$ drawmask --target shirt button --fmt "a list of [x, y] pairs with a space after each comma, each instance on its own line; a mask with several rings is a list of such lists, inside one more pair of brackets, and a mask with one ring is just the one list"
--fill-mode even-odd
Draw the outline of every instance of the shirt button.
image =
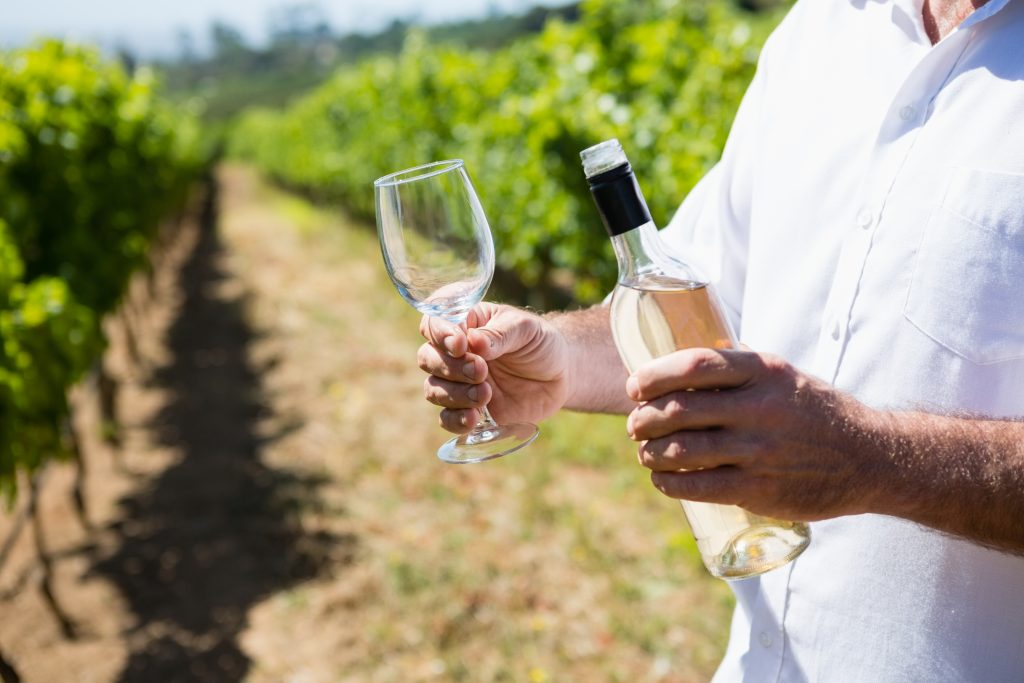
[[872, 225], [874, 218], [870, 210], [863, 208], [858, 213], [856, 219], [858, 226], [866, 230]]
[[916, 110], [914, 106], [908, 105], [901, 108], [899, 112], [900, 118], [905, 121], [908, 121], [914, 118], [916, 114]]
[[763, 647], [768, 648], [773, 644], [773, 640], [770, 634], [764, 631], [760, 632], [758, 639], [760, 643]]

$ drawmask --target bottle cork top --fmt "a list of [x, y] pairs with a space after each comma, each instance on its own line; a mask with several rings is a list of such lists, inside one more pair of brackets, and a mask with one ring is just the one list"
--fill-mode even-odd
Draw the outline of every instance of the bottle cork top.
[[612, 138], [583, 150], [580, 154], [585, 175], [588, 180], [599, 175], [629, 162], [618, 139]]

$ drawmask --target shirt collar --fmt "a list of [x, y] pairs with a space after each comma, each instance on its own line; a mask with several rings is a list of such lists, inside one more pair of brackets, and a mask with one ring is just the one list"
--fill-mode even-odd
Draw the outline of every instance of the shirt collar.
[[965, 29], [982, 21], [994, 15], [1006, 6], [1010, 0], [988, 0], [985, 5], [976, 10], [960, 24], [959, 29]]
[[[988, 0], [982, 7], [976, 10], [960, 24], [959, 28], [967, 28], [984, 20], [994, 15], [1006, 6], [1011, 0]], [[922, 0], [875, 0], [879, 2], [892, 2], [904, 6], [908, 10], [912, 9], [920, 15], [922, 4]], [[853, 4], [863, 4], [865, 0], [847, 0]]]
[[[976, 10], [961, 23], [954, 32], [969, 28], [993, 16], [1005, 7], [1012, 0], [988, 0], [983, 6]], [[925, 39], [923, 29], [919, 24], [921, 23], [921, 12], [923, 5], [923, 0], [873, 0], [879, 3], [891, 3], [909, 16], [915, 18], [915, 24], [921, 40]], [[851, 4], [860, 5], [865, 4], [866, 0], [848, 0]]]

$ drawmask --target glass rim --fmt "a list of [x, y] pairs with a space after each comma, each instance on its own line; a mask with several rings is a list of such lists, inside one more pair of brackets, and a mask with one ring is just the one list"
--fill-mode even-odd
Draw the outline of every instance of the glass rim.
[[374, 181], [374, 187], [380, 187], [393, 186], [428, 178], [454, 170], [464, 168], [464, 159], [450, 159], [449, 160], [437, 161], [398, 171], [381, 177]]

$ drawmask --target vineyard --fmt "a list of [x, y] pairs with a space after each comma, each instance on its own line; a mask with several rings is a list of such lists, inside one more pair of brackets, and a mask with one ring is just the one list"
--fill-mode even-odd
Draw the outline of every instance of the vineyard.
[[[102, 61], [95, 52], [48, 41], [35, 48], [7, 53], [0, 60], [0, 496], [8, 509], [14, 504], [19, 480], [30, 481], [28, 512], [36, 515], [37, 473], [51, 460], [72, 457], [82, 469], [81, 454], [71, 417], [67, 391], [91, 371], [104, 386], [111, 406], [116, 389], [103, 370], [101, 356], [106, 343], [102, 323], [120, 305], [132, 274], [147, 266], [162, 220], [181, 206], [200, 167], [198, 135], [182, 112], [169, 110], [155, 95], [152, 79], [144, 72], [129, 78], [120, 67]], [[116, 437], [116, 418], [109, 410], [103, 421], [111, 439]], [[79, 512], [87, 524], [80, 486], [75, 491]], [[7, 556], [5, 543], [0, 565]]]
[[760, 46], [779, 16], [750, 14], [723, 2], [632, 2], [589, 0], [578, 23], [549, 22], [541, 34], [496, 52], [474, 52], [427, 44], [419, 34], [410, 35], [400, 56], [376, 58], [337, 73], [331, 81], [282, 113], [256, 110], [243, 117], [231, 136], [233, 153], [256, 164], [265, 173], [322, 201], [338, 203], [360, 219], [373, 220], [372, 178], [437, 159], [465, 158], [494, 232], [499, 265], [532, 291], [524, 297], [534, 305], [549, 306], [553, 289], [570, 287], [577, 302], [593, 302], [613, 285], [615, 262], [581, 177], [578, 153], [587, 146], [614, 136], [623, 141], [658, 224], [664, 224], [686, 193], [718, 159], [738, 103], [754, 70]]
[[[734, 113], [779, 11], [750, 12], [723, 1], [583, 0], [577, 21], [553, 18], [542, 29], [492, 51], [431, 42], [426, 31], [410, 30], [400, 51], [343, 65], [327, 81], [280, 110], [251, 108], [228, 125], [204, 128], [198, 103], [171, 105], [151, 70], [127, 68], [89, 48], [53, 41], [0, 54], [0, 613], [0, 681], [167, 681], [651, 681], [685, 683], [707, 679], [721, 654], [731, 601], [725, 585], [706, 576], [678, 508], [656, 495], [634, 457], [620, 417], [564, 414], [548, 422], [530, 452], [479, 468], [443, 468], [430, 456], [443, 436], [422, 397], [415, 359], [417, 317], [390, 288], [374, 241], [373, 178], [441, 158], [464, 158], [492, 224], [499, 267], [494, 296], [542, 308], [599, 301], [614, 281], [615, 261], [582, 179], [578, 151], [613, 135], [624, 143], [659, 224], [719, 157]], [[231, 160], [214, 167], [211, 150], [223, 148]]]
[[188, 135], [188, 121], [162, 107], [144, 73], [131, 79], [118, 67], [101, 62], [95, 53], [50, 41], [35, 49], [8, 53], [0, 64], [0, 340], [0, 492], [9, 502], [15, 493], [17, 470], [31, 473], [48, 459], [68, 453], [66, 391], [99, 360], [104, 343], [100, 322], [119, 305], [131, 274], [145, 266], [160, 221], [183, 202], [188, 185], [198, 168], [196, 137]]

